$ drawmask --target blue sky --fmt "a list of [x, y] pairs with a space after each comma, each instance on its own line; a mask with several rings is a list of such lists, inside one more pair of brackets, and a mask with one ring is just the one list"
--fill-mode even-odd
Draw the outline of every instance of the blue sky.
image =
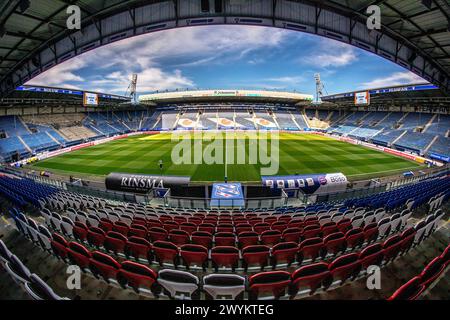
[[421, 78], [393, 63], [368, 52], [330, 39], [298, 32], [273, 28], [246, 26], [204, 26], [175, 29], [148, 34], [120, 41], [83, 54], [59, 65], [31, 80], [28, 84], [64, 87], [121, 94], [125, 93], [132, 73], [138, 73], [138, 93], [143, 94], [157, 90], [192, 89], [198, 88], [225, 89], [268, 89], [296, 91], [311, 94], [315, 93], [314, 73], [320, 73], [328, 94], [376, 87], [423, 82]]

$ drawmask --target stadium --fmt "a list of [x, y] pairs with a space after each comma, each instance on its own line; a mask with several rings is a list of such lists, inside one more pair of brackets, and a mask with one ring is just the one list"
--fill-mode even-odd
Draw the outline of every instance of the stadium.
[[[262, 0], [114, 1], [113, 5], [100, 1], [20, 0], [0, 4], [0, 122], [0, 299], [5, 300], [101, 300], [192, 301], [231, 300], [238, 304], [256, 300], [266, 303], [278, 300], [448, 300], [450, 161], [450, 4], [446, 1], [339, 1], [266, 1]], [[176, 64], [172, 73], [154, 72], [159, 64], [146, 64], [153, 76], [147, 80], [145, 71], [131, 71], [144, 58], [126, 46], [132, 64], [123, 63], [123, 52], [115, 51], [135, 36], [174, 34], [197, 28], [228, 28], [228, 24], [259, 28], [270, 27], [332, 41], [339, 41], [376, 58], [372, 70], [384, 68], [381, 59], [411, 72], [414, 82], [398, 84], [390, 80], [370, 82], [363, 88], [366, 56], [360, 55], [362, 75], [347, 71], [356, 78], [349, 91], [340, 91], [339, 74], [328, 62], [317, 68], [327, 81], [315, 70], [306, 80], [286, 76], [266, 78], [269, 83], [292, 82], [296, 88], [259, 85], [248, 87], [233, 80], [220, 87], [220, 73], [214, 73], [214, 60], [227, 59], [219, 55], [188, 62], [174, 53]], [[197, 88], [182, 75], [203, 62], [209, 89]], [[113, 54], [130, 75], [117, 91], [93, 87], [114, 83], [123, 71], [112, 70]], [[381, 6], [382, 29], [368, 30], [366, 7]], [[82, 18], [79, 29], [66, 28], [67, 3], [77, 6]], [[159, 82], [174, 81], [171, 87], [152, 88], [160, 74]], [[169, 51], [153, 43], [158, 59]], [[251, 69], [264, 61], [255, 59], [247, 63]], [[357, 63], [352, 52], [336, 47]], [[397, 26], [402, 20], [414, 31]], [[244, 47], [242, 57], [254, 52]], [[225, 79], [231, 75], [217, 66]], [[94, 77], [83, 72], [89, 65]], [[240, 63], [232, 59], [225, 68]], [[190, 84], [184, 88], [175, 87], [181, 82]], [[235, 44], [233, 39], [220, 50]], [[168, 35], [163, 45], [171, 46]], [[106, 49], [114, 53], [107, 58]], [[262, 48], [270, 41], [264, 38]]]

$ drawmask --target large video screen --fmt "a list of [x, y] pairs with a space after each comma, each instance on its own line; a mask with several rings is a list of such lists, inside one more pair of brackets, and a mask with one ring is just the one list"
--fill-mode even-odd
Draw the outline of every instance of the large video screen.
[[366, 92], [356, 92], [355, 95], [355, 105], [366, 105], [370, 104], [370, 95], [369, 91], [364, 91]]
[[84, 92], [83, 100], [83, 104], [86, 106], [97, 106], [98, 104], [98, 95], [94, 93]]

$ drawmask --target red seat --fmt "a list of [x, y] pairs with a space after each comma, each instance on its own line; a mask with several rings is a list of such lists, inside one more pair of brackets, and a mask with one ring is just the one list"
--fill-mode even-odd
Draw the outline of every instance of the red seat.
[[103, 246], [106, 236], [106, 234], [104, 230], [100, 228], [96, 227], [90, 227], [87, 236], [87, 240], [90, 245], [98, 248], [102, 246]]
[[364, 235], [364, 238], [367, 243], [371, 243], [377, 240], [379, 234], [378, 229], [378, 224], [375, 222], [371, 223], [370, 223], [364, 227], [363, 231]]
[[164, 225], [164, 223], [169, 221], [172, 222], [173, 222], [173, 220], [172, 216], [166, 215], [162, 215], [159, 217], [159, 221], [161, 221]]
[[189, 222], [185, 222], [180, 224], [180, 229], [187, 232], [189, 235], [193, 233], [193, 232], [197, 230], [197, 228], [198, 228], [196, 224]]
[[322, 235], [324, 238], [329, 235], [335, 233], [339, 231], [339, 230], [337, 227], [337, 226], [336, 222], [329, 221], [331, 222], [324, 223], [321, 227]]
[[261, 223], [263, 222], [263, 219], [258, 217], [251, 217], [253, 218], [248, 218], [248, 220], [249, 224], [253, 225], [253, 228], [256, 224]]
[[148, 267], [144, 265], [137, 263], [129, 261], [124, 261], [121, 266], [117, 274], [117, 280], [120, 285], [125, 288], [127, 286], [133, 288], [137, 292], [144, 291], [149, 291], [153, 293], [157, 292], [156, 287], [156, 281], [158, 276], [156, 272]]
[[246, 231], [238, 234], [238, 243], [240, 248], [244, 248], [249, 245], [254, 245], [258, 244], [259, 240], [259, 236], [256, 232], [252, 231]]
[[312, 238], [321, 237], [321, 233], [322, 231], [319, 224], [313, 224], [311, 225], [306, 225], [303, 231], [302, 237], [304, 238], [302, 239], [308, 239]]
[[384, 251], [383, 253], [382, 245], [378, 243], [377, 243], [370, 245], [363, 249], [359, 254], [359, 258], [362, 264], [362, 267], [365, 269], [372, 265], [381, 265], [381, 263], [383, 259]]
[[310, 259], [314, 262], [316, 260], [318, 256], [322, 256], [324, 254], [323, 241], [321, 238], [315, 237], [317, 238], [312, 238], [304, 240], [300, 243], [299, 248], [299, 262], [301, 262], [305, 259]]
[[266, 266], [270, 255], [270, 248], [265, 245], [249, 245], [242, 249], [242, 254], [244, 265], [245, 271], [250, 266], [257, 266], [263, 268]]
[[303, 221], [298, 219], [297, 219], [290, 221], [288, 224], [288, 228], [298, 228], [303, 229], [304, 225]]
[[198, 231], [203, 231], [208, 232], [212, 234], [215, 232], [215, 225], [211, 223], [201, 223], [198, 227]]
[[152, 249], [154, 253], [156, 259], [159, 263], [161, 265], [167, 262], [176, 265], [176, 259], [178, 255], [179, 250], [177, 246], [174, 244], [170, 242], [164, 241], [157, 241], [152, 244], [153, 248]]
[[126, 245], [127, 239], [124, 235], [118, 232], [112, 231], [111, 231], [107, 233], [103, 246], [104, 246], [106, 250], [114, 252], [115, 254], [119, 253], [123, 253]]
[[268, 230], [263, 232], [262, 232], [260, 237], [261, 241], [261, 243], [265, 245], [272, 246], [280, 242], [281, 240], [281, 232], [277, 230]]
[[394, 292], [388, 299], [389, 301], [396, 300], [416, 300], [423, 292], [426, 288], [426, 286], [421, 283], [421, 279], [420, 276], [416, 276], [403, 285]]
[[169, 236], [169, 241], [177, 245], [181, 245], [186, 244], [190, 242], [190, 237], [188, 232], [178, 229], [174, 229], [170, 231]]
[[169, 234], [171, 230], [179, 229], [179, 224], [177, 222], [173, 221], [166, 221], [163, 225], [163, 227]]
[[211, 249], [211, 259], [215, 268], [217, 273], [218, 268], [226, 267], [228, 268], [232, 268], [233, 272], [237, 266], [239, 261], [239, 251], [237, 248], [229, 246], [216, 246]]
[[334, 279], [338, 279], [342, 281], [343, 284], [347, 279], [351, 278], [353, 279], [357, 277], [362, 267], [361, 262], [357, 253], [350, 253], [341, 256], [337, 258], [329, 264], [329, 269]]
[[52, 249], [55, 256], [61, 259], [66, 260], [67, 256], [68, 242], [66, 241], [64, 237], [56, 233], [53, 233], [52, 237], [51, 244]]
[[253, 231], [253, 228], [251, 224], [247, 223], [240, 223], [238, 224], [237, 224], [235, 228], [236, 228], [236, 234], [238, 234], [238, 235], [242, 232], [248, 232]]
[[159, 227], [151, 227], [149, 230], [148, 235], [149, 239], [153, 242], [159, 241], [163, 241], [167, 240], [168, 236], [168, 232], [163, 228]]
[[106, 254], [96, 251], [94, 251], [89, 261], [89, 268], [96, 277], [101, 276], [104, 280], [108, 282], [112, 279], [116, 280], [116, 276], [121, 266], [117, 261], [110, 256]]
[[191, 236], [191, 240], [193, 244], [196, 244], [201, 245], [209, 249], [210, 248], [211, 248], [213, 240], [213, 237], [211, 233], [204, 231], [194, 231]]
[[324, 246], [326, 250], [326, 252], [335, 255], [339, 253], [340, 252], [344, 252], [346, 248], [346, 242], [345, 235], [341, 232], [338, 232], [330, 234], [324, 238]]
[[149, 260], [150, 262], [149, 256], [152, 247], [149, 241], [144, 238], [140, 237], [133, 236], [129, 237], [126, 243], [125, 250], [124, 250], [127, 257], [133, 256], [136, 259], [145, 258]]
[[250, 292], [249, 295], [250, 299], [257, 299], [260, 295], [265, 294], [271, 294], [273, 298], [277, 299], [281, 297], [285, 292], [287, 287], [290, 283], [290, 273], [283, 271], [271, 271], [265, 272], [258, 273], [249, 277], [249, 288]]
[[205, 271], [206, 267], [206, 263], [208, 259], [208, 249], [200, 245], [190, 244], [185, 244], [180, 247], [180, 255], [183, 260], [185, 265], [189, 269], [191, 265], [201, 266]]
[[147, 235], [148, 231], [145, 225], [136, 224], [132, 224], [130, 228], [128, 233], [128, 237], [134, 236], [142, 238], [147, 238]]
[[364, 233], [362, 229], [360, 228], [355, 228], [350, 230], [345, 234], [347, 244], [347, 248], [348, 247], [353, 249], [361, 246], [364, 242]]
[[440, 256], [443, 261], [446, 267], [449, 264], [450, 260], [450, 245], [448, 245], [444, 251]]
[[302, 235], [302, 229], [297, 227], [288, 227], [290, 228], [286, 228], [282, 233], [282, 237], [285, 242], [292, 242], [299, 243], [301, 235]]
[[129, 230], [129, 226], [124, 222], [120, 221], [116, 221], [113, 225], [112, 231], [114, 231], [120, 233], [126, 237], [128, 234]]
[[434, 258], [423, 270], [420, 275], [422, 282], [423, 285], [428, 286], [438, 278], [446, 268], [444, 260], [439, 256], [439, 257]]
[[196, 226], [200, 225], [202, 223], [203, 219], [204, 218], [196, 217], [195, 216], [193, 217], [188, 218], [188, 222], [194, 224]]
[[275, 267], [277, 264], [281, 264], [286, 263], [290, 266], [295, 260], [297, 255], [298, 249], [298, 243], [294, 242], [283, 242], [275, 245], [272, 249], [273, 266]]
[[106, 218], [101, 218], [98, 227], [100, 228], [106, 233], [110, 231], [112, 231], [113, 225], [112, 221]]
[[408, 251], [412, 246], [416, 235], [416, 232], [414, 228], [412, 227], [403, 231], [401, 235], [402, 240], [401, 249], [401, 250], [403, 253]]
[[91, 254], [89, 250], [82, 245], [76, 242], [70, 242], [67, 249], [67, 253], [70, 263], [79, 266], [82, 270], [88, 268], [89, 266], [89, 259], [91, 258]]
[[132, 225], [140, 225], [146, 227], [147, 225], [147, 220], [144, 218], [139, 217], [135, 217], [133, 220]]
[[220, 221], [216, 228], [216, 232], [218, 233], [221, 232], [225, 232], [232, 233], [234, 231], [234, 227], [233, 226], [231, 223], [220, 223]]
[[398, 235], [394, 235], [385, 240], [383, 244], [384, 257], [384, 261], [387, 263], [396, 258], [400, 252], [402, 247], [402, 240], [400, 236]]
[[263, 222], [266, 223], [268, 223], [270, 225], [277, 221], [277, 217], [271, 216], [264, 218]]
[[256, 223], [253, 228], [255, 232], [259, 233], [257, 234], [262, 234], [262, 232], [269, 230], [270, 230], [270, 224], [262, 222], [258, 223]]
[[147, 223], [146, 225], [148, 229], [155, 227], [162, 228], [163, 228], [163, 224], [162, 220], [160, 221], [161, 220], [151, 219], [147, 219]]
[[73, 230], [73, 234], [75, 239], [82, 242], [86, 241], [89, 228], [83, 223], [78, 221], [76, 222], [74, 222]]
[[351, 220], [348, 218], [343, 218], [337, 223], [337, 227], [339, 230], [341, 232], [345, 234], [352, 228]]
[[228, 232], [220, 232], [216, 233], [214, 238], [215, 246], [235, 246], [236, 239], [234, 233]]
[[300, 268], [293, 272], [291, 277], [292, 281], [289, 292], [291, 296], [295, 296], [299, 291], [303, 291], [306, 287], [310, 290], [309, 294], [313, 294], [317, 289], [322, 288], [326, 289], [331, 285], [332, 281], [332, 276], [328, 268], [328, 264], [324, 262], [320, 262], [312, 264], [306, 265]]
[[187, 222], [187, 218], [183, 216], [175, 216], [173, 219], [173, 221], [179, 224], [185, 223]]
[[273, 230], [277, 230], [281, 232], [283, 232], [286, 228], [287, 230], [287, 224], [285, 222], [281, 221], [276, 221], [271, 224], [271, 229]]

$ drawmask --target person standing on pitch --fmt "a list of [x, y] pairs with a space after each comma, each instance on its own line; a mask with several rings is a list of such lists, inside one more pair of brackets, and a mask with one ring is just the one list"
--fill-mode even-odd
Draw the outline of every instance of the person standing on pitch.
[[162, 173], [163, 167], [163, 161], [161, 160], [158, 161], [160, 170]]

